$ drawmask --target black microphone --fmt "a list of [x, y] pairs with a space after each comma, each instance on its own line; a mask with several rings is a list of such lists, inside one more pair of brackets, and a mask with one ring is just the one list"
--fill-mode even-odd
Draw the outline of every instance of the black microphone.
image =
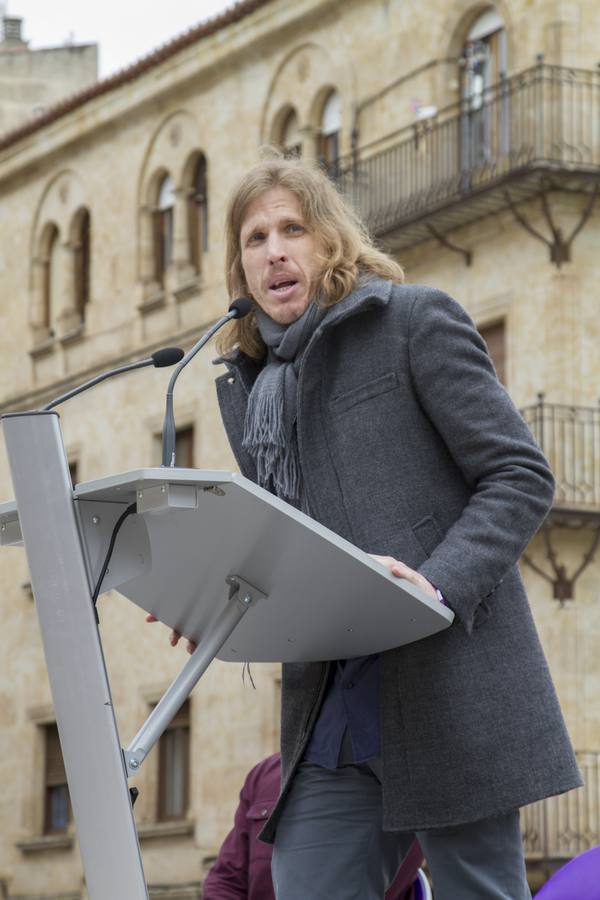
[[252, 301], [246, 297], [240, 297], [232, 302], [226, 315], [217, 321], [199, 340], [183, 358], [171, 376], [166, 395], [166, 406], [162, 437], [162, 465], [168, 467], [175, 467], [176, 454], [175, 447], [176, 430], [173, 409], [173, 391], [176, 380], [183, 369], [193, 358], [196, 354], [222, 326], [231, 320], [245, 317], [252, 310]]
[[155, 351], [150, 357], [103, 373], [54, 399], [42, 408], [43, 411], [49, 411], [59, 404], [88, 389], [108, 378], [130, 371], [148, 366], [161, 367], [172, 366], [181, 360], [184, 356], [184, 351], [179, 348], [169, 347]]
[[166, 347], [152, 353], [150, 358], [152, 361], [154, 366], [158, 368], [163, 367], [168, 367], [174, 365], [180, 361], [185, 354], [181, 348], [173, 347]]

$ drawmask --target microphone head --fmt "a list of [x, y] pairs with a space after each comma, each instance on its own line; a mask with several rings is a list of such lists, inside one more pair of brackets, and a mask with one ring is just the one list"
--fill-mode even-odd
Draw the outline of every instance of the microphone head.
[[166, 367], [174, 365], [180, 361], [185, 356], [184, 352], [181, 348], [171, 347], [160, 349], [151, 354], [151, 358], [155, 367]]
[[252, 302], [250, 298], [246, 297], [240, 297], [233, 301], [229, 307], [229, 312], [235, 312], [233, 318], [238, 319], [245, 317], [252, 309]]

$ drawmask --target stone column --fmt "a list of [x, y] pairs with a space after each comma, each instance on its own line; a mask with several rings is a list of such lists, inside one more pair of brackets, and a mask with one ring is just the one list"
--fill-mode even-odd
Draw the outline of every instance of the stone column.
[[174, 191], [175, 203], [173, 213], [173, 246], [172, 261], [173, 279], [172, 283], [175, 288], [191, 279], [195, 272], [191, 261], [188, 207], [189, 197], [189, 190], [180, 185]]
[[161, 292], [161, 288], [156, 279], [154, 258], [153, 209], [149, 204], [145, 204], [140, 207], [139, 214], [139, 267], [138, 276], [139, 298], [138, 305], [142, 306]]
[[51, 325], [58, 337], [62, 337], [78, 329], [81, 325], [81, 317], [76, 307], [75, 258], [75, 248], [71, 241], [60, 242], [59, 248], [58, 261], [60, 269], [60, 276], [56, 283], [59, 287], [58, 295], [52, 298], [52, 305], [56, 313], [55, 321]]

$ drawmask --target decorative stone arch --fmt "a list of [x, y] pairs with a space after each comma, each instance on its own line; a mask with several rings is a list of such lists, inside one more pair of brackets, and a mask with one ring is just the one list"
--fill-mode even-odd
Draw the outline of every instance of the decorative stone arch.
[[81, 312], [77, 307], [75, 272], [76, 243], [73, 239], [73, 224], [80, 210], [90, 210], [90, 199], [81, 178], [71, 170], [63, 170], [50, 180], [43, 192], [34, 215], [30, 244], [31, 275], [30, 280], [29, 320], [34, 348], [52, 338], [67, 336], [82, 326]]
[[[163, 296], [194, 274], [189, 252], [188, 185], [185, 180], [190, 160], [198, 151], [199, 126], [194, 117], [185, 110], [178, 110], [170, 114], [159, 124], [149, 142], [140, 173], [138, 184], [138, 275], [142, 288], [142, 305], [152, 301], [157, 295]], [[168, 174], [174, 181], [173, 249], [170, 267], [166, 273], [164, 288], [157, 280], [154, 262], [155, 224], [158, 195], [161, 183]]]
[[[459, 73], [458, 66], [469, 30], [482, 15], [488, 11], [495, 10], [503, 22], [506, 35], [506, 53], [509, 69], [515, 57], [515, 33], [508, 5], [504, 0], [493, 2], [479, 2], [472, 0], [456, 0], [447, 15], [439, 22], [436, 46], [446, 47], [445, 64], [438, 67], [438, 95], [441, 99], [439, 106], [442, 107], [456, 100], [459, 87]], [[448, 85], [456, 85], [456, 89], [450, 94]]]
[[261, 119], [261, 143], [272, 139], [277, 123], [282, 124], [281, 118], [293, 104], [298, 116], [302, 138], [302, 151], [304, 155], [315, 158], [318, 154], [318, 144], [317, 124], [314, 113], [316, 97], [322, 92], [325, 85], [336, 90], [346, 106], [355, 99], [355, 88], [352, 70], [347, 61], [335, 60], [330, 53], [318, 44], [311, 42], [302, 44], [290, 51], [281, 61], [274, 75], [268, 90]]
[[496, 11], [503, 22], [507, 32], [509, 60], [513, 58], [514, 32], [509, 8], [503, 0], [496, 0], [496, 2], [473, 2], [473, 0], [457, 0], [446, 16], [440, 23], [438, 37], [441, 46], [447, 46], [447, 56], [452, 59], [459, 59], [467, 34], [474, 23], [485, 13], [492, 10]]

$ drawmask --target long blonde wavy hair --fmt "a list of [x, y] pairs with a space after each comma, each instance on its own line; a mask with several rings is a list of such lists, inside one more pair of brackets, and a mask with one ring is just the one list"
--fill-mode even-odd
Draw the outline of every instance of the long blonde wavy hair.
[[[305, 227], [320, 240], [324, 250], [321, 269], [317, 277], [319, 303], [325, 307], [331, 307], [353, 290], [360, 273], [371, 273], [397, 283], [404, 280], [403, 271], [399, 264], [375, 247], [365, 227], [355, 212], [316, 163], [296, 158], [284, 158], [278, 151], [268, 148], [263, 151], [263, 159], [242, 177], [231, 194], [226, 217], [226, 283], [230, 299], [250, 295], [243, 270], [240, 235], [245, 215], [251, 203], [268, 190], [279, 187], [290, 190], [300, 201]], [[257, 328], [253, 312], [240, 320], [233, 320], [217, 342], [219, 352], [226, 355], [238, 346], [246, 354], [259, 360], [264, 356], [265, 348]]]

